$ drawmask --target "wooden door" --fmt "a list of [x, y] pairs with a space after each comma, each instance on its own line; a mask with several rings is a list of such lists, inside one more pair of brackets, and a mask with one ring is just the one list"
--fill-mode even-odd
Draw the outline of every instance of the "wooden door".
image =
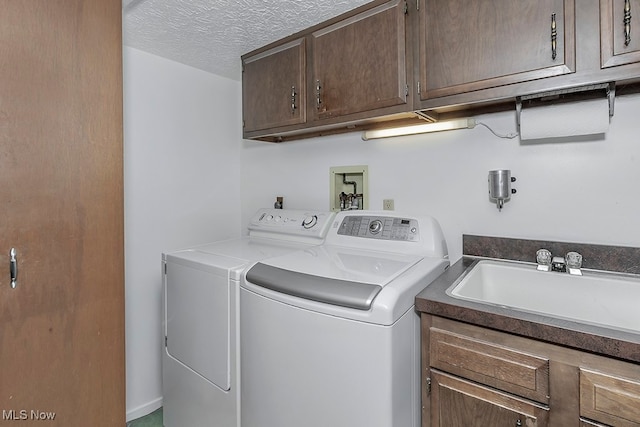
[[243, 58], [243, 129], [246, 138], [248, 133], [255, 131], [303, 123], [306, 121], [305, 39], [301, 38], [277, 47]]
[[405, 42], [406, 22], [404, 1], [394, 0], [365, 11], [313, 32], [311, 37], [312, 79], [309, 83], [311, 111], [315, 111], [315, 119], [324, 119], [400, 105], [404, 106], [407, 101], [406, 47]]
[[[10, 421], [23, 420], [25, 425], [90, 426], [122, 426], [125, 422], [122, 126], [122, 73], [121, 2], [110, 0], [0, 0], [0, 194], [2, 218], [0, 222], [0, 415], [0, 425], [13, 425]], [[10, 287], [9, 250], [16, 249], [18, 265], [17, 286]]]
[[640, 62], [640, 0], [600, 0], [600, 10], [601, 58], [601, 67], [606, 68], [621, 65]]
[[[425, 0], [420, 10], [419, 41], [421, 100], [478, 90], [574, 72], [575, 68], [575, 0], [480, 0], [471, 2], [464, 0]], [[552, 41], [553, 24], [555, 28], [555, 45]]]

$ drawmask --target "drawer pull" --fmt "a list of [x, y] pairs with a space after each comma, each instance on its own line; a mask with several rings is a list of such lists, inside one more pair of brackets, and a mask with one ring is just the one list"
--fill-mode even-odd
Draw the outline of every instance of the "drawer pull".
[[11, 288], [14, 289], [16, 288], [17, 284], [18, 267], [15, 248], [11, 248], [10, 253], [10, 272]]
[[630, 30], [631, 32], [631, 21], [630, 4], [630, 0], [625, 0], [624, 13], [624, 26], [625, 46], [629, 46], [631, 39]]
[[296, 95], [297, 95], [295, 86], [292, 86], [291, 89], [291, 113], [294, 114], [297, 108], [296, 103]]
[[321, 108], [322, 103], [321, 96], [321, 83], [319, 79], [317, 80], [316, 81], [316, 107], [319, 111]]
[[557, 34], [556, 15], [554, 12], [551, 16], [551, 38], [552, 56], [552, 60], [555, 60], [557, 56]]

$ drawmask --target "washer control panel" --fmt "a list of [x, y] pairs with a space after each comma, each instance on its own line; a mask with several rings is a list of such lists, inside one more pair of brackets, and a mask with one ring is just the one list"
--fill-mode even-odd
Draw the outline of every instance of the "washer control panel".
[[327, 229], [335, 215], [331, 212], [294, 210], [289, 210], [265, 208], [259, 210], [250, 221], [249, 226], [250, 234], [255, 235], [269, 233], [273, 235], [288, 235], [311, 236], [319, 238], [323, 238], [326, 234]]
[[347, 216], [343, 220], [339, 227], [337, 234], [346, 236], [398, 241], [419, 241], [419, 232], [418, 221], [414, 219], [397, 217], [371, 216]]

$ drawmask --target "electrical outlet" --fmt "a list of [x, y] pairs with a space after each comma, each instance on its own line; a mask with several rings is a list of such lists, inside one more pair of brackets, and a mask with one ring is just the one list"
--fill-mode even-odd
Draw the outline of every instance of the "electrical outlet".
[[384, 199], [383, 202], [383, 210], [394, 210], [394, 200], [392, 199]]

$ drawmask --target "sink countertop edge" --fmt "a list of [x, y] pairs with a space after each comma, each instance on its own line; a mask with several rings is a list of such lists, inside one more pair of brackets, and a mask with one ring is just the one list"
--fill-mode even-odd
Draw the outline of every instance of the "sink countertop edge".
[[539, 340], [628, 361], [640, 363], [640, 334], [632, 333], [564, 319], [455, 298], [446, 294], [447, 289], [480, 260], [491, 258], [463, 257], [444, 272], [416, 296], [415, 304], [418, 311]]

